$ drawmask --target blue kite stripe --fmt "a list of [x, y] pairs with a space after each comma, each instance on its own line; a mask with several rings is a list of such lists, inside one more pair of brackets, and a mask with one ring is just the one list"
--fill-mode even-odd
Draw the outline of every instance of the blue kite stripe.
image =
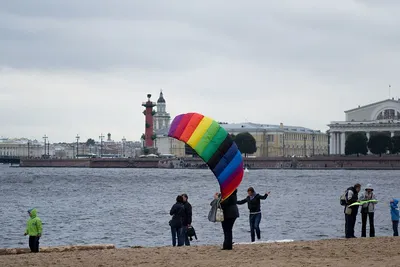
[[212, 171], [215, 175], [217, 178], [229, 164], [237, 153], [238, 149], [235, 143], [233, 142], [231, 146], [226, 152]]
[[243, 160], [242, 157], [241, 152], [238, 150], [234, 158], [217, 178], [220, 184], [224, 183], [225, 180], [228, 179], [237, 168]]

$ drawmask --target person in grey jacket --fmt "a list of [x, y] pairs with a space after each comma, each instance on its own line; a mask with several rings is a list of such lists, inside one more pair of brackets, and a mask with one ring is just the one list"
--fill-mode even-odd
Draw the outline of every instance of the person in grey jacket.
[[[366, 203], [361, 206], [362, 225], [362, 230], [361, 237], [366, 237], [366, 231], [367, 219], [369, 219], [370, 231], [369, 235], [371, 236], [369, 237], [375, 237], [374, 219], [375, 203]], [[374, 190], [371, 184], [367, 184], [367, 187], [365, 188], [365, 192], [361, 195], [359, 199], [360, 201], [371, 200], [376, 200], [376, 197], [373, 191]]]

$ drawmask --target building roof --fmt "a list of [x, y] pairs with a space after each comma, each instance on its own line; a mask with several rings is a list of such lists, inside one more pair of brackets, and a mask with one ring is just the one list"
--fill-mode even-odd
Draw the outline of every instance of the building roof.
[[[220, 126], [229, 131], [247, 131], [251, 132], [258, 131], [262, 131], [273, 132], [271, 131], [280, 132], [304, 133], [321, 133], [321, 130], [313, 130], [308, 128], [296, 126], [275, 125], [271, 124], [262, 124], [247, 122], [243, 123], [220, 123]], [[165, 128], [157, 131], [154, 133], [158, 136], [167, 136], [168, 134], [169, 128]]]
[[346, 113], [352, 112], [358, 110], [373, 106], [377, 105], [382, 103], [389, 102], [399, 103], [400, 101], [400, 99], [396, 100], [393, 98], [391, 99], [387, 99], [380, 101], [376, 102], [363, 106], [359, 106], [356, 108], [354, 108], [349, 110], [343, 111]]
[[157, 102], [158, 103], [166, 103], [165, 99], [164, 99], [162, 90], [160, 90], [160, 94], [158, 99]]
[[296, 126], [279, 125], [269, 124], [263, 124], [248, 122], [244, 122], [246, 123], [222, 123], [219, 125], [229, 131], [241, 130], [246, 131], [258, 131], [256, 130], [265, 131], [277, 131], [288, 132], [309, 133], [319, 133], [322, 131], [318, 130], [313, 130], [308, 128]]

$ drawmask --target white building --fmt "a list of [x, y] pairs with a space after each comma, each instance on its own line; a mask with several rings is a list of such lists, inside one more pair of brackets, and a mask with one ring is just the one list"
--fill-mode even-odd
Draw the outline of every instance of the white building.
[[5, 138], [0, 138], [0, 156], [28, 157], [41, 157], [44, 153], [44, 143], [36, 140], [31, 140], [24, 138], [17, 138], [13, 139]]
[[168, 128], [169, 128], [171, 118], [169, 113], [166, 110], [166, 102], [163, 96], [163, 93], [161, 89], [160, 93], [159, 98], [157, 101], [157, 107], [156, 105], [157, 110], [155, 115], [153, 116], [154, 120], [154, 131], [156, 132], [163, 129]]
[[363, 106], [359, 106], [353, 109], [345, 111], [345, 121], [333, 121], [329, 124], [330, 142], [330, 154], [345, 154], [345, 143], [348, 135], [353, 132], [364, 132], [368, 139], [372, 133], [381, 132], [386, 133], [391, 136], [393, 136], [398, 132], [400, 132], [400, 99], [396, 100], [393, 98]]

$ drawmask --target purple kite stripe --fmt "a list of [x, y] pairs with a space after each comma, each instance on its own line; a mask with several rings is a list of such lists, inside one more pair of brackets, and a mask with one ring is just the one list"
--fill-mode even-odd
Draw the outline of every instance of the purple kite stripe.
[[177, 116], [176, 116], [171, 124], [169, 131], [168, 136], [173, 136], [173, 135], [181, 120], [185, 114], [181, 114]]

